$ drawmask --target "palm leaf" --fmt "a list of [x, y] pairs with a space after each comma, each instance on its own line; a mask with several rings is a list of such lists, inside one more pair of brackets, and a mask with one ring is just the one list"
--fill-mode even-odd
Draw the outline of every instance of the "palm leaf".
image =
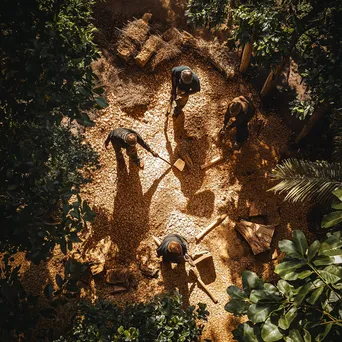
[[335, 189], [342, 188], [342, 163], [329, 163], [325, 161], [318, 161], [314, 162], [295, 159], [288, 159], [279, 164], [278, 164], [272, 172], [271, 179], [280, 180], [280, 183], [268, 190], [281, 193], [286, 192], [287, 194], [284, 200], [295, 202], [308, 200], [313, 202], [325, 204], [330, 202], [333, 197], [332, 193]]

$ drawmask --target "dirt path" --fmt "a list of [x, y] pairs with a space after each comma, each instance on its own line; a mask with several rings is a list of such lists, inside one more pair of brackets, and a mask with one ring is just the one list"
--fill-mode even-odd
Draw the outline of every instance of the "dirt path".
[[[253, 270], [268, 279], [272, 279], [272, 271], [276, 262], [272, 255], [280, 239], [289, 238], [293, 228], [306, 228], [306, 208], [295, 207], [285, 203], [266, 190], [271, 186], [268, 175], [286, 149], [290, 133], [275, 115], [260, 112], [258, 99], [253, 90], [245, 84], [226, 80], [212, 67], [190, 55], [184, 55], [179, 60], [175, 60], [153, 74], [132, 67], [120, 69], [120, 78], [127, 85], [141, 84], [151, 89], [151, 101], [145, 113], [126, 113], [121, 110], [116, 94], [119, 90], [112, 86], [117, 73], [113, 63], [103, 59], [96, 66], [101, 73], [107, 86], [108, 109], [101, 112], [101, 116], [95, 119], [96, 126], [86, 131], [87, 140], [100, 155], [101, 169], [95, 174], [93, 183], [84, 188], [83, 195], [95, 208], [97, 216], [85, 243], [86, 249], [92, 248], [101, 240], [108, 237], [115, 245], [115, 256], [105, 264], [109, 268], [121, 266], [130, 268], [134, 275], [137, 287], [125, 294], [111, 296], [111, 288], [100, 278], [94, 281], [96, 294], [119, 304], [135, 301], [144, 301], [159, 293], [177, 288], [184, 297], [185, 305], [201, 302], [207, 303], [210, 317], [203, 337], [218, 341], [231, 341], [236, 320], [223, 309], [228, 299], [225, 289], [233, 283], [241, 284], [240, 275], [244, 269]], [[219, 304], [214, 304], [201, 288], [197, 286], [193, 277], [188, 277], [184, 267], [169, 268], [163, 265], [158, 279], [150, 279], [143, 277], [138, 269], [139, 262], [147, 260], [155, 266], [159, 265], [152, 236], [162, 237], [169, 233], [178, 233], [188, 238], [191, 252], [208, 248], [213, 255], [213, 260], [200, 268], [202, 279], [219, 300]], [[180, 153], [188, 153], [194, 164], [193, 168], [186, 167], [183, 173], [172, 170], [166, 164], [140, 148], [139, 153], [145, 159], [145, 169], [141, 171], [125, 157], [125, 162], [117, 163], [113, 149], [105, 152], [103, 144], [110, 130], [120, 126], [134, 128], [160, 155], [175, 161]], [[233, 152], [231, 148], [232, 135], [222, 147], [216, 144], [215, 135], [221, 126], [227, 103], [234, 97], [252, 92], [252, 97], [258, 108], [256, 116], [250, 124], [250, 138], [241, 150]], [[234, 225], [238, 218], [247, 216], [250, 201], [265, 202], [270, 221], [277, 220], [280, 212], [280, 224], [276, 231], [270, 251], [254, 257], [248, 245], [234, 230]], [[184, 110], [185, 114], [174, 120], [170, 117], [165, 131], [165, 113], [170, 90], [170, 70], [174, 66], [183, 64], [191, 66], [201, 79], [201, 92], [192, 96]], [[196, 244], [195, 236], [222, 212], [230, 215], [226, 221]], [[224, 162], [205, 171], [200, 170], [200, 165], [221, 153], [226, 157]]]

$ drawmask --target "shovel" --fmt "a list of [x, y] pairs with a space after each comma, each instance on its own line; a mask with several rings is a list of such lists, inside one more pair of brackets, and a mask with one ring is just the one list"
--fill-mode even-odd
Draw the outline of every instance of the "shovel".
[[180, 171], [184, 171], [183, 170], [185, 166], [185, 162], [182, 159], [178, 158], [176, 162], [173, 165], [168, 161], [160, 156], [157, 157], [162, 160], [168, 164], [172, 167], [174, 167]]

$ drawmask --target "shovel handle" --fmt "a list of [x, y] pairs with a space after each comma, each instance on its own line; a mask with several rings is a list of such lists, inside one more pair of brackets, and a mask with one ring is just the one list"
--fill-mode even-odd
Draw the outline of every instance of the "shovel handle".
[[168, 161], [167, 160], [160, 156], [157, 157], [162, 160], [171, 166], [173, 165]]

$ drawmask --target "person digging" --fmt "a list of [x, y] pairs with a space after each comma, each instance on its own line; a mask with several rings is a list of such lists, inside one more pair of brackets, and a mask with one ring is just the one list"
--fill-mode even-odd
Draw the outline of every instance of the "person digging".
[[[234, 148], [240, 148], [243, 143], [248, 139], [248, 123], [252, 118], [255, 112], [255, 108], [253, 104], [249, 98], [244, 96], [240, 96], [233, 99], [228, 106], [224, 119], [224, 123], [223, 127], [220, 131], [219, 135], [221, 140], [225, 136], [227, 132], [236, 127], [236, 141], [234, 144]], [[233, 121], [229, 124], [228, 126], [229, 121]]]
[[163, 240], [160, 245], [157, 249], [157, 253], [158, 257], [162, 257], [164, 262], [175, 263], [179, 264], [183, 261], [191, 261], [190, 255], [189, 257], [188, 252], [188, 246], [187, 242], [184, 237], [177, 234], [168, 234]]
[[200, 82], [198, 76], [187, 66], [177, 66], [172, 69], [172, 86], [170, 104], [171, 107], [172, 101], [176, 101], [176, 106], [173, 113], [173, 116], [176, 117], [179, 115], [186, 104], [188, 102], [189, 96], [200, 91]]
[[159, 157], [158, 153], [152, 150], [151, 148], [142, 138], [137, 132], [131, 129], [125, 128], [116, 128], [110, 132], [105, 142], [105, 148], [108, 149], [109, 142], [111, 142], [116, 153], [117, 158], [122, 158], [121, 150], [122, 148], [126, 149], [126, 152], [129, 157], [139, 168], [144, 169], [144, 163], [142, 159], [138, 156], [136, 144], [140, 145], [149, 152], [155, 157]]

